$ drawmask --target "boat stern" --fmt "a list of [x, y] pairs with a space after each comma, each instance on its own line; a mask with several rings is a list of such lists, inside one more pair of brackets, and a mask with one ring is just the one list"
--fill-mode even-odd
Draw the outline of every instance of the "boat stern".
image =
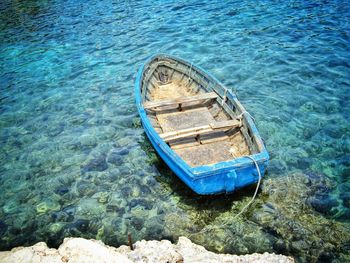
[[[232, 164], [228, 167], [221, 168], [216, 166], [224, 166], [224, 163], [213, 165], [214, 167], [207, 166], [197, 167], [192, 169], [193, 177], [193, 183], [190, 187], [198, 194], [204, 195], [228, 193], [232, 193], [236, 190], [258, 182], [264, 175], [268, 164], [268, 157], [263, 159], [260, 153], [256, 156], [251, 157], [242, 157], [236, 160], [236, 164]], [[258, 166], [258, 170], [255, 164], [255, 161]]]

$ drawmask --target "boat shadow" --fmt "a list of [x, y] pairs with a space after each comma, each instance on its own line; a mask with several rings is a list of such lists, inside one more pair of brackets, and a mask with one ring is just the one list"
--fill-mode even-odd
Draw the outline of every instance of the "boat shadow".
[[225, 193], [212, 195], [198, 195], [193, 191], [181, 180], [177, 177], [175, 173], [171, 170], [154, 149], [146, 136], [144, 135], [143, 139], [140, 143], [142, 150], [148, 155], [148, 163], [158, 171], [158, 175], [155, 175], [155, 179], [158, 183], [161, 193], [171, 199], [177, 199], [177, 205], [184, 210], [191, 210], [199, 213], [206, 211], [211, 214], [213, 219], [215, 218], [214, 214], [218, 215], [224, 212], [231, 211], [234, 205], [240, 203], [244, 199], [248, 197], [252, 197], [256, 188], [256, 184], [250, 185], [244, 188], [236, 190], [232, 193], [226, 194]]
[[252, 197], [256, 188], [256, 184], [248, 186], [244, 188], [236, 190], [232, 193], [224, 193], [212, 195], [200, 195], [191, 190], [185, 183], [176, 176], [162, 159], [157, 154], [157, 160], [153, 163], [156, 168], [161, 176], [157, 176], [156, 179], [163, 188], [167, 191], [170, 196], [178, 197], [179, 201], [179, 206], [191, 207], [191, 209], [200, 211], [203, 210], [212, 210], [218, 212], [223, 212], [230, 211], [234, 203], [240, 202], [247, 197]]

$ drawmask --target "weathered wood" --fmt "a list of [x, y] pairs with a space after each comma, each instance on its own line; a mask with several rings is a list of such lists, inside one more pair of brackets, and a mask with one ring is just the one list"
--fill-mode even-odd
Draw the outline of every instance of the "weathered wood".
[[182, 97], [170, 100], [165, 100], [146, 102], [144, 103], [144, 107], [145, 109], [149, 109], [158, 107], [169, 106], [175, 106], [179, 104], [186, 103], [194, 102], [204, 100], [210, 99], [214, 99], [218, 97], [218, 95], [214, 92], [208, 92], [210, 93], [206, 93], [194, 96], [190, 96]]
[[203, 165], [207, 165], [220, 162], [226, 161], [232, 159], [232, 156], [230, 152], [231, 146], [229, 142], [225, 141], [219, 141], [221, 142], [216, 142], [208, 144], [202, 144], [195, 146], [186, 148], [176, 149], [173, 150], [192, 167]]
[[173, 141], [169, 143], [169, 145], [172, 149], [176, 149], [187, 148], [200, 145], [200, 141], [199, 143], [195, 138], [194, 138], [189, 137], [185, 138]]
[[226, 140], [229, 141], [229, 137], [224, 131], [220, 131], [220, 130], [212, 133], [206, 134], [201, 135], [199, 139], [201, 144], [206, 144], [215, 142], [224, 141]]
[[239, 127], [241, 124], [242, 123], [238, 120], [226, 120], [228, 121], [223, 121], [212, 123], [210, 125], [212, 129], [216, 129], [227, 128]]
[[175, 131], [160, 134], [160, 136], [163, 140], [167, 142], [173, 140], [180, 139], [193, 136], [194, 137], [199, 135], [212, 133], [218, 131], [218, 130], [222, 130], [230, 128], [239, 127], [241, 126], [241, 122], [237, 120], [232, 120], [230, 121], [225, 121], [213, 123], [210, 124], [197, 127], [191, 128]]
[[200, 107], [192, 109], [187, 109], [180, 112], [179, 111], [163, 112], [156, 114], [158, 122], [162, 128], [164, 133], [169, 132], [191, 128], [206, 125], [215, 122], [215, 120], [210, 113], [207, 107]]
[[239, 131], [235, 133], [230, 136], [231, 150], [231, 154], [234, 156], [232, 157], [236, 157], [244, 155], [250, 155], [251, 153], [248, 145], [242, 133], [242, 130], [239, 130]]

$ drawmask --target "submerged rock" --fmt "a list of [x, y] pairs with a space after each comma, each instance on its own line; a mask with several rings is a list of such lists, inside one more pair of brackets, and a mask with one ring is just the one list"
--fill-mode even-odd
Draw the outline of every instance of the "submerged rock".
[[[292, 174], [282, 177], [265, 179], [262, 185], [262, 194], [264, 202], [260, 204], [260, 207], [255, 209], [253, 216], [253, 220], [274, 237], [273, 246], [276, 250], [285, 253], [294, 255], [299, 262], [329, 262], [323, 260], [334, 256], [336, 249], [342, 247], [342, 244], [349, 242], [350, 237], [348, 225], [319, 215], [320, 212], [325, 214], [334, 216], [338, 218], [346, 218], [346, 212], [340, 205], [340, 201], [331, 194], [332, 184], [321, 174], [309, 172], [304, 174], [298, 173]], [[275, 213], [268, 213], [269, 209], [266, 210], [268, 203], [273, 205]], [[343, 250], [344, 253], [349, 250]]]
[[10, 199], [2, 208], [3, 212], [6, 214], [11, 214], [15, 213], [18, 209], [19, 205], [18, 201], [15, 199]]
[[99, 203], [100, 203], [104, 204], [108, 202], [109, 198], [109, 193], [107, 192], [100, 192], [102, 193], [98, 193], [98, 199], [97, 199]]
[[145, 196], [150, 194], [151, 192], [150, 188], [145, 185], [140, 185], [140, 189], [142, 196]]
[[50, 211], [56, 211], [60, 210], [60, 207], [59, 203], [53, 200], [47, 200], [40, 203], [36, 206], [36, 210], [38, 214], [42, 214], [46, 213]]
[[121, 195], [125, 197], [126, 198], [130, 196], [132, 189], [131, 191], [131, 187], [127, 186], [125, 186], [121, 188], [120, 191]]
[[131, 208], [133, 208], [137, 206], [141, 206], [145, 208], [147, 210], [153, 209], [152, 208], [154, 204], [151, 200], [149, 200], [142, 198], [134, 198], [136, 199], [132, 199], [129, 204]]
[[123, 207], [119, 207], [118, 205], [108, 204], [106, 207], [106, 211], [109, 212], [115, 212], [119, 214], [120, 216], [124, 214], [125, 212], [125, 208]]
[[62, 222], [58, 222], [56, 223], [50, 224], [49, 228], [50, 232], [50, 235], [53, 235], [58, 233], [63, 229], [64, 225], [64, 223]]
[[325, 215], [329, 215], [333, 216], [338, 213], [336, 208], [341, 207], [341, 200], [338, 200], [332, 193], [332, 189], [335, 187], [329, 179], [322, 174], [318, 174], [310, 171], [305, 172], [307, 183], [309, 196], [308, 197], [306, 203], [310, 206], [316, 211]]
[[108, 167], [108, 165], [106, 161], [106, 156], [102, 154], [97, 157], [92, 159], [85, 165], [81, 167], [81, 169], [83, 173], [93, 171], [103, 171], [107, 169]]
[[95, 136], [87, 134], [83, 134], [85, 135], [82, 135], [79, 139], [80, 144], [83, 146], [92, 147], [96, 145], [97, 144], [97, 140]]
[[55, 194], [56, 193], [60, 195], [63, 195], [69, 192], [69, 189], [66, 187], [59, 187], [55, 190]]
[[119, 151], [118, 149], [118, 154], [122, 156], [127, 155], [129, 153], [129, 149], [125, 147], [123, 149], [122, 147]]
[[309, 204], [317, 211], [326, 215], [330, 215], [334, 213], [332, 213], [333, 208], [338, 207], [339, 205], [338, 201], [334, 198], [328, 195], [324, 194], [320, 195], [317, 195], [312, 197], [308, 199]]
[[95, 189], [92, 187], [90, 182], [86, 181], [79, 181], [76, 188], [79, 195], [82, 196], [89, 196], [94, 193]]
[[341, 200], [342, 198], [343, 206], [345, 206], [346, 208], [350, 208], [350, 193], [348, 192], [344, 193], [341, 193], [340, 196]]
[[59, 124], [51, 126], [48, 127], [48, 134], [50, 137], [54, 137], [58, 135], [63, 132], [65, 128], [65, 124], [63, 123], [59, 123]]
[[123, 162], [123, 157], [118, 153], [120, 152], [114, 151], [110, 153], [107, 159], [108, 162], [117, 166], [121, 165]]
[[66, 213], [62, 211], [58, 211], [60, 212], [54, 212], [51, 214], [51, 218], [53, 222], [70, 222], [74, 220], [74, 215], [71, 215]]
[[195, 244], [185, 237], [180, 237], [177, 244], [172, 244], [169, 240], [155, 241], [147, 241], [143, 240], [135, 243], [132, 250], [127, 246], [123, 246], [116, 248], [106, 245], [101, 241], [78, 238], [65, 238], [63, 244], [60, 245], [58, 249], [51, 249], [43, 242], [38, 243], [30, 247], [21, 247], [15, 248], [10, 251], [0, 252], [0, 261], [9, 263], [20, 262], [36, 262], [40, 263], [49, 262], [55, 263], [72, 262], [100, 262], [121, 263], [144, 262], [165, 262], [170, 263], [193, 262], [213, 263], [218, 262], [237, 262], [246, 263], [251, 262], [270, 263], [290, 263], [294, 262], [293, 258], [281, 255], [271, 254], [267, 253], [261, 254], [244, 255], [240, 256], [225, 254], [217, 254], [208, 251], [203, 247]]
[[150, 239], [152, 238], [161, 239], [163, 236], [164, 238], [164, 221], [162, 216], [154, 216], [145, 222], [145, 237]]
[[130, 223], [131, 221], [131, 225], [137, 230], [140, 231], [143, 227], [144, 223], [144, 219], [139, 217], [132, 217]]
[[66, 228], [70, 234], [78, 234], [78, 232], [82, 233], [86, 232], [89, 228], [89, 220], [81, 219], [79, 219], [74, 222], [68, 225], [67, 226]]
[[7, 231], [8, 227], [5, 223], [4, 221], [0, 220], [0, 236], [1, 236]]

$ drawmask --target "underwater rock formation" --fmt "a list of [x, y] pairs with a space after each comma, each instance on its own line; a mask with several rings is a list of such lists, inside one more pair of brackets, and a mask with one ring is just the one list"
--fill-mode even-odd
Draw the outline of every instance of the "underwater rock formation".
[[100, 155], [95, 158], [90, 160], [86, 165], [82, 166], [82, 171], [83, 173], [91, 171], [103, 171], [107, 169], [108, 167], [106, 160], [106, 156], [104, 155]]
[[264, 201], [260, 208], [256, 208], [252, 216], [253, 221], [263, 227], [268, 234], [275, 239], [274, 244], [274, 251], [285, 254], [292, 254], [299, 262], [329, 262], [333, 260], [339, 260], [339, 262], [346, 262], [350, 259], [346, 248], [350, 238], [348, 225], [319, 215], [318, 212], [327, 215], [331, 214], [336, 206], [339, 205], [336, 201], [330, 194], [330, 190], [332, 182], [320, 174], [308, 173], [303, 174], [298, 173], [288, 175], [288, 177], [272, 178], [265, 180], [262, 186], [262, 198]]
[[132, 250], [126, 245], [116, 248], [105, 245], [103, 242], [95, 240], [89, 240], [81, 238], [66, 238], [61, 246], [57, 249], [48, 248], [45, 242], [40, 242], [30, 247], [19, 247], [15, 248], [10, 251], [0, 252], [0, 261], [9, 263], [14, 262], [39, 262], [49, 262], [53, 263], [70, 262], [112, 262], [121, 263], [144, 262], [165, 262], [170, 263], [193, 262], [208, 262], [212, 263], [219, 262], [238, 262], [243, 263], [254, 262], [258, 262], [262, 263], [266, 262], [290, 263], [294, 262], [293, 258], [280, 255], [266, 253], [262, 254], [255, 254], [239, 256], [226, 254], [217, 254], [208, 251], [203, 247], [195, 244], [185, 237], [180, 237], [176, 245], [167, 240], [157, 241], [147, 241], [143, 240], [135, 243]]
[[[211, 251], [241, 255], [251, 253], [273, 252], [293, 256], [297, 262], [350, 262], [349, 251], [350, 232], [349, 225], [345, 222], [335, 220], [316, 210], [310, 200], [317, 200], [321, 194], [332, 199], [331, 190], [333, 183], [321, 174], [308, 173], [293, 173], [283, 177], [272, 177], [264, 179], [259, 196], [247, 211], [238, 217], [234, 217], [251, 198], [248, 194], [241, 202], [231, 202], [231, 208], [222, 210], [219, 214], [210, 214], [210, 221], [203, 222], [203, 229], [191, 229], [185, 224], [179, 224], [185, 222], [185, 219], [180, 219], [167, 214], [165, 222], [166, 229], [170, 229], [169, 233], [184, 231], [191, 232], [189, 236], [193, 242], [203, 245]], [[194, 211], [191, 216], [191, 223], [197, 218], [203, 219], [206, 209], [202, 208]], [[332, 212], [337, 208], [331, 202]]]

